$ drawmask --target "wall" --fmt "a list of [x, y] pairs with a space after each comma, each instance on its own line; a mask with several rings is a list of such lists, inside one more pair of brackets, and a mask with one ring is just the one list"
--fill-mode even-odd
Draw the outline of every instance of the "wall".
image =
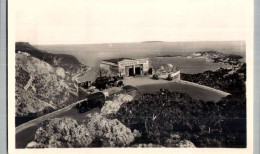
[[163, 74], [165, 75], [160, 75], [159, 78], [166, 79], [167, 79], [168, 75], [171, 74], [171, 77], [172, 75], [173, 79], [178, 80], [180, 80], [180, 71], [176, 72], [172, 72]]
[[126, 69], [125, 71], [125, 67], [129, 66], [138, 65], [142, 65], [143, 67], [143, 73], [147, 72], [145, 73], [147, 73], [149, 68], [149, 62], [147, 58], [145, 59], [141, 59], [131, 60], [127, 60], [121, 61], [118, 63], [119, 69], [119, 71], [121, 71], [123, 76], [124, 74], [125, 76]]

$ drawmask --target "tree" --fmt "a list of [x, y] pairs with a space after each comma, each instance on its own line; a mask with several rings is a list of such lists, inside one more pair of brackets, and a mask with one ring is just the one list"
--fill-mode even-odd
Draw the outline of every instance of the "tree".
[[171, 64], [168, 64], [167, 66], [167, 70], [168, 72], [172, 72], [173, 71], [173, 67], [175, 67]]
[[102, 67], [99, 67], [97, 71], [97, 76], [102, 77], [103, 76], [107, 76], [109, 74], [109, 70]]
[[152, 58], [151, 61], [152, 68], [155, 70], [155, 74], [159, 68], [160, 70], [160, 60], [159, 60], [156, 58]]
[[179, 69], [174, 65], [169, 63], [168, 65], [167, 63], [167, 71], [170, 72], [175, 72]]
[[160, 71], [164, 71], [165, 70], [164, 66], [160, 66]]

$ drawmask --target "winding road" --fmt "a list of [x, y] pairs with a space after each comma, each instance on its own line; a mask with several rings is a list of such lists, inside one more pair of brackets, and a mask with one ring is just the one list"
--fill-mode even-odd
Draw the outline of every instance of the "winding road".
[[[36, 124], [16, 133], [16, 145], [15, 147], [19, 149], [21, 148], [25, 148], [27, 145], [29, 143], [34, 140], [34, 138], [36, 131], [41, 125], [41, 123], [38, 123]], [[66, 112], [59, 114], [52, 118], [57, 118], [66, 117], [75, 119], [78, 123], [79, 124], [81, 124], [83, 122], [84, 118], [87, 114], [94, 113], [99, 113], [100, 111], [100, 109], [98, 108], [96, 108], [84, 113], [79, 113], [78, 109], [75, 107], [74, 107]]]
[[[126, 78], [124, 81], [126, 85], [131, 85], [136, 86], [140, 93], [153, 92], [157, 91], [163, 88], [167, 89], [171, 91], [178, 91], [184, 93], [185, 93], [196, 99], [201, 99], [207, 101], [217, 101], [226, 96], [230, 94], [208, 87], [184, 81], [177, 81], [157, 80], [153, 80], [146, 77], [139, 77], [137, 78]], [[27, 144], [33, 140], [36, 131], [40, 126], [44, 118], [40, 120], [41, 116], [38, 121], [37, 121], [32, 124], [26, 126], [18, 131], [16, 131], [16, 148], [25, 148]], [[75, 103], [70, 106], [63, 108], [65, 109], [61, 109], [61, 112], [57, 111], [56, 114], [52, 114], [54, 115], [49, 118], [57, 118], [66, 117], [76, 119], [76, 121], [80, 124], [82, 123], [84, 118], [87, 114], [94, 113], [99, 113], [100, 109], [96, 108], [84, 113], [79, 113], [78, 109], [75, 107]]]

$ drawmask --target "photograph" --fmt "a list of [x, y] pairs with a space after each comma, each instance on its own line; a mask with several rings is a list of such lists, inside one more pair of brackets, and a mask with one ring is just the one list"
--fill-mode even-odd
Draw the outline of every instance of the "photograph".
[[11, 0], [9, 4], [9, 37], [8, 67], [12, 76], [8, 76], [9, 88], [8, 111], [9, 147], [15, 153], [24, 152], [32, 150], [62, 150], [71, 149], [78, 150], [99, 149], [106, 148], [110, 149], [118, 148], [122, 150], [141, 149], [190, 149], [223, 150], [236, 150], [243, 153], [251, 152], [252, 148], [252, 72], [253, 38], [250, 32], [253, 32], [251, 11], [253, 1], [239, 0], [224, 1], [200, 0], [171, 0], [134, 1], [104, 0], [33, 0]]

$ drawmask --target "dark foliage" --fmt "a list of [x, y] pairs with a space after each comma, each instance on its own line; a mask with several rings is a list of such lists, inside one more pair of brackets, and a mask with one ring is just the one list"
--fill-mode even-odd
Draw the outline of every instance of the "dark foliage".
[[111, 117], [116, 118], [132, 130], [137, 129], [142, 133], [142, 137], [134, 143], [151, 143], [165, 145], [165, 141], [173, 134], [178, 134], [183, 139], [191, 140], [197, 147], [246, 147], [246, 102], [245, 97], [229, 96], [216, 103], [192, 99], [188, 95], [176, 92], [170, 92], [166, 90], [151, 94], [143, 94], [140, 98], [129, 103], [123, 104], [117, 114]]
[[64, 54], [55, 54], [42, 51], [36, 48], [28, 43], [24, 42], [16, 42], [15, 52], [17, 53], [19, 51], [25, 52], [30, 54], [35, 57], [48, 63], [55, 67], [61, 67], [65, 70], [74, 73], [76, 73], [80, 71], [81, 67], [82, 64], [73, 56]]
[[230, 73], [231, 71], [227, 69], [220, 69], [216, 71], [205, 71], [204, 73], [192, 74], [181, 74], [181, 79], [184, 80], [197, 83], [228, 92], [232, 94], [239, 95], [245, 95], [245, 91], [246, 71], [246, 64], [242, 64], [240, 68], [236, 70], [232, 73]]
[[132, 90], [137, 90], [137, 88], [130, 85], [127, 85], [121, 88], [127, 92], [134, 91]]

